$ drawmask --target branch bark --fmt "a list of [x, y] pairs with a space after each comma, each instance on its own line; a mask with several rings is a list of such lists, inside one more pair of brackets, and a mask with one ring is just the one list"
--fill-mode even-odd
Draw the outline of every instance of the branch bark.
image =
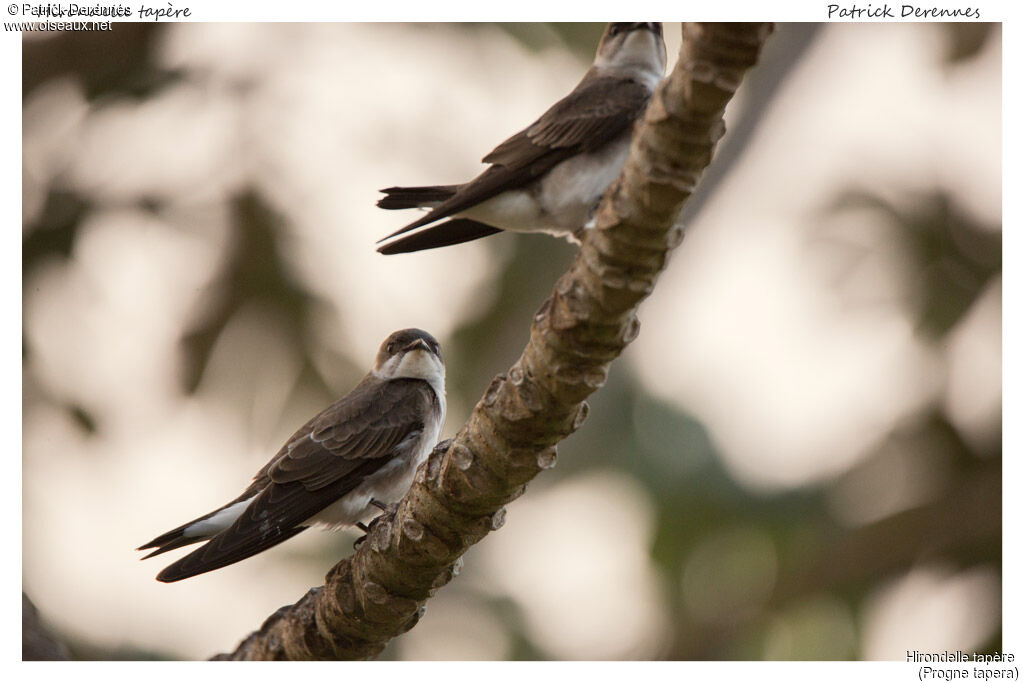
[[604, 384], [611, 363], [638, 334], [637, 306], [650, 292], [684, 232], [675, 222], [724, 132], [723, 111], [772, 30], [771, 24], [683, 24], [683, 42], [675, 69], [657, 90], [634, 137], [628, 161], [598, 209], [595, 229], [587, 230], [578, 255], [534, 317], [529, 341], [519, 360], [505, 373], [495, 377], [457, 437], [434, 450], [404, 499], [372, 526], [366, 543], [327, 573], [325, 586], [312, 589], [296, 604], [279, 609], [232, 653], [214, 659], [306, 660], [371, 658], [380, 652], [389, 640], [415, 626], [427, 599], [458, 573], [465, 550], [504, 523], [505, 505], [522, 494], [528, 481], [555, 463], [555, 445], [582, 425], [589, 411], [585, 399]]

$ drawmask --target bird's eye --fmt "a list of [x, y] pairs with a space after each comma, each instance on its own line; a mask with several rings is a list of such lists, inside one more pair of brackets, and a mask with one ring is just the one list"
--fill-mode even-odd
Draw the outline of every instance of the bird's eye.
[[394, 352], [395, 344], [394, 342], [389, 342], [386, 346], [385, 351], [386, 349], [386, 353], [391, 354]]
[[622, 32], [623, 28], [622, 24], [612, 24], [609, 29], [609, 35], [614, 36]]

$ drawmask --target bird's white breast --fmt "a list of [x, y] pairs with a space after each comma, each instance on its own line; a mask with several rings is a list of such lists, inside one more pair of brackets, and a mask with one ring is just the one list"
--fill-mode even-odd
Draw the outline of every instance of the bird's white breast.
[[463, 212], [459, 215], [504, 229], [519, 232], [544, 232], [565, 237], [584, 227], [601, 197], [620, 172], [628, 155], [631, 136], [628, 132], [594, 152], [576, 155], [558, 164], [540, 179], [521, 188], [504, 192]]
[[427, 381], [431, 386], [444, 407], [445, 401], [445, 373], [443, 363], [438, 356], [425, 350], [417, 349], [403, 355], [396, 367], [387, 368], [388, 373], [387, 378], [421, 379]]
[[606, 190], [618, 176], [628, 156], [631, 136], [627, 133], [592, 153], [578, 155], [570, 158], [553, 168], [541, 181], [540, 201], [546, 213], [551, 216], [558, 227], [571, 232], [583, 227]]

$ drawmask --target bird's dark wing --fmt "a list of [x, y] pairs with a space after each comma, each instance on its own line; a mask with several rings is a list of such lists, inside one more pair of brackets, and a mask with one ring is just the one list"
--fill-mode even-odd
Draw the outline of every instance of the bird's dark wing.
[[247, 558], [282, 542], [306, 529], [304, 522], [352, 489], [367, 475], [373, 472], [372, 461], [364, 461], [361, 468], [352, 471], [353, 478], [338, 480], [333, 486], [310, 492], [298, 482], [270, 485], [260, 493], [231, 526], [213, 537], [204, 545], [164, 568], [156, 577], [161, 582], [174, 582], [223, 567]]
[[312, 420], [290, 440], [280, 455], [267, 467], [270, 480], [279, 484], [298, 481], [308, 490], [318, 490], [345, 476], [362, 461], [387, 461], [403, 444], [407, 445], [422, 433], [424, 416], [438, 406], [438, 398], [428, 383], [417, 379], [400, 379], [384, 382], [363, 380], [348, 396], [332, 405]]
[[424, 429], [423, 417], [439, 401], [433, 390], [425, 381], [400, 379], [382, 383], [363, 381], [347, 396], [326, 409], [297, 431], [273, 460], [258, 473], [248, 491], [257, 495], [232, 525], [210, 539], [208, 543], [165, 568], [157, 577], [160, 581], [173, 582], [231, 564], [278, 544], [305, 529], [305, 522], [356, 487], [391, 459], [414, 446]]
[[424, 230], [409, 234], [379, 247], [377, 251], [386, 255], [414, 252], [459, 244], [501, 232], [501, 229], [480, 222], [465, 218], [454, 218]]
[[199, 535], [192, 536], [186, 535], [186, 531], [191, 527], [213, 516], [231, 505], [240, 501], [236, 500], [200, 517], [190, 521], [157, 537], [145, 544], [137, 548], [137, 550], [155, 549], [140, 559], [144, 560], [174, 549], [188, 545], [208, 540], [209, 536]]
[[[505, 191], [522, 186], [539, 177], [570, 156], [598, 149], [630, 128], [645, 109], [652, 92], [641, 82], [620, 78], [587, 76], [574, 91], [554, 105], [534, 123], [502, 143], [482, 159], [492, 165], [473, 180], [459, 187], [454, 194], [419, 219], [386, 237], [382, 241], [463, 211]], [[403, 188], [388, 188], [394, 193]]]
[[599, 76], [553, 105], [544, 115], [530, 126], [502, 143], [483, 158], [483, 162], [503, 166], [510, 169], [533, 167], [544, 157], [558, 150], [570, 149], [574, 153], [581, 153], [597, 149], [631, 126], [644, 110], [652, 92], [644, 85], [636, 81]]
[[376, 203], [379, 208], [390, 210], [397, 210], [422, 207], [433, 202], [441, 202], [448, 199], [456, 193], [460, 186], [456, 185], [446, 186], [396, 187], [385, 188], [379, 191], [386, 195]]

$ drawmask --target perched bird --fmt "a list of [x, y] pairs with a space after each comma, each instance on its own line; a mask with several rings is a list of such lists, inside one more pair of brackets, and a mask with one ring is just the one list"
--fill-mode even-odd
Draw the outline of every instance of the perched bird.
[[666, 56], [661, 23], [611, 23], [605, 29], [593, 64], [573, 91], [555, 104], [534, 123], [496, 147], [482, 161], [491, 165], [473, 180], [461, 185], [385, 188], [377, 206], [385, 209], [430, 208], [428, 213], [378, 242], [393, 240], [377, 248], [383, 254], [404, 253], [457, 244], [507, 230], [522, 232], [543, 232], [574, 239], [591, 218], [603, 193], [618, 175], [627, 157], [634, 124], [642, 115], [665, 70]]
[[255, 476], [253, 482], [238, 498], [141, 546], [138, 550], [156, 549], [143, 559], [183, 546], [207, 540], [206, 544], [163, 569], [157, 577], [159, 581], [174, 582], [229, 565], [267, 549], [316, 524], [331, 528], [360, 525], [374, 507], [398, 501], [410, 487], [415, 471], [438, 441], [446, 410], [444, 366], [436, 339], [420, 329], [405, 329], [392, 333], [381, 345], [371, 370], [350, 393], [333, 404], [303, 425]]

